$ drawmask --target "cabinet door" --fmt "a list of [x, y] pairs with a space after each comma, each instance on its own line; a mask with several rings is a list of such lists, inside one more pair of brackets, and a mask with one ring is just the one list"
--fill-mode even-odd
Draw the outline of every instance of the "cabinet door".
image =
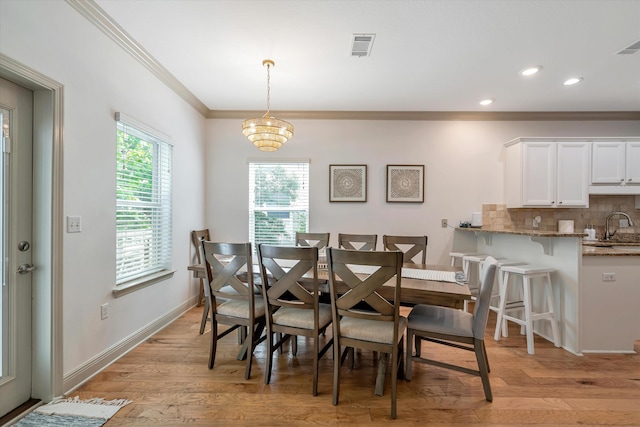
[[640, 185], [640, 142], [627, 142], [626, 159], [626, 183], [629, 185]]
[[555, 142], [527, 142], [523, 144], [522, 162], [522, 206], [555, 206], [556, 160]]
[[622, 184], [625, 180], [625, 142], [620, 141], [618, 142], [592, 142], [593, 149], [592, 158], [592, 183], [597, 184]]
[[557, 184], [556, 201], [558, 207], [588, 207], [589, 163], [589, 142], [559, 142], [557, 145]]

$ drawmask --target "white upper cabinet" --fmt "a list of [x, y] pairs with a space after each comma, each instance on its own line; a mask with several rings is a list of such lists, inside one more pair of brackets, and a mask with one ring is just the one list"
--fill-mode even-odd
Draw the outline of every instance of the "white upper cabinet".
[[626, 159], [626, 142], [620, 141], [614, 142], [596, 142], [592, 143], [593, 158], [592, 165], [592, 184], [619, 184], [624, 183], [625, 179]]
[[630, 185], [640, 185], [640, 141], [635, 142], [627, 142], [626, 153], [626, 183]]
[[592, 185], [589, 191], [593, 194], [638, 194], [640, 190], [640, 138], [628, 139], [597, 141], [592, 142]]
[[511, 208], [518, 207], [588, 207], [589, 172], [590, 158], [589, 142], [584, 141], [572, 140], [536, 138], [519, 138], [506, 144], [505, 169], [505, 199], [507, 206]]

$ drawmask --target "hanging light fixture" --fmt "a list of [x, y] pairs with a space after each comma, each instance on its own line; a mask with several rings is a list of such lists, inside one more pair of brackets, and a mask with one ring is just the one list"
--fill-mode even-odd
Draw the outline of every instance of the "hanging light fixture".
[[245, 120], [242, 124], [242, 132], [259, 150], [266, 151], [276, 151], [293, 136], [294, 128], [291, 123], [270, 116], [270, 68], [276, 65], [271, 59], [265, 59], [262, 65], [267, 67], [267, 110], [264, 116]]

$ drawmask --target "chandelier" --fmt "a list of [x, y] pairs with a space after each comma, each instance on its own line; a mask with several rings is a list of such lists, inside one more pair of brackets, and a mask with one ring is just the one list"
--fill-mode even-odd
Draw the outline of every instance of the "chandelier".
[[291, 123], [270, 116], [270, 68], [276, 65], [271, 59], [265, 59], [262, 65], [267, 67], [267, 110], [264, 116], [245, 120], [242, 124], [242, 132], [259, 150], [272, 152], [277, 150], [293, 136], [294, 128]]

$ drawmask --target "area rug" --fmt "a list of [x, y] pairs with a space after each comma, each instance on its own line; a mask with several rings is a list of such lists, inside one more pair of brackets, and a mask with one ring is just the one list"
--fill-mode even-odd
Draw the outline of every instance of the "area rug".
[[74, 398], [67, 398], [57, 399], [46, 405], [40, 406], [15, 424], [16, 427], [99, 427], [106, 423], [118, 410], [132, 402], [127, 400], [121, 399], [106, 401], [101, 398], [97, 398], [86, 400], [80, 400], [77, 396]]

